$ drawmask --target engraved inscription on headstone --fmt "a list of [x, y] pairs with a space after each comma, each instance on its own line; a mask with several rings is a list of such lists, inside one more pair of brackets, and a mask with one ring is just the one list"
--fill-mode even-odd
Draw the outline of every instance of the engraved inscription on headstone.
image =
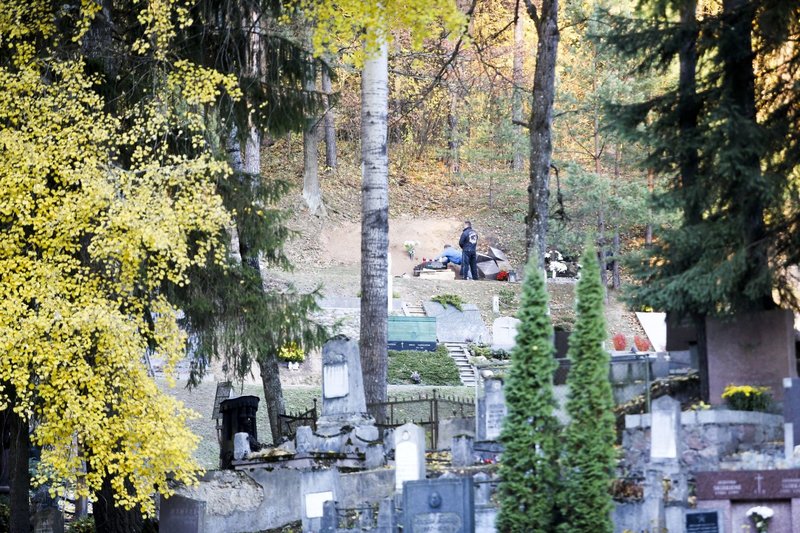
[[474, 492], [472, 479], [468, 477], [454, 477], [406, 482], [403, 494], [403, 533], [474, 533]]
[[800, 498], [800, 470], [796, 469], [786, 470], [739, 471], [697, 472], [695, 476], [696, 480], [696, 494], [699, 500], [782, 500]]
[[348, 393], [348, 366], [346, 362], [341, 364], [329, 365], [323, 367], [323, 397], [327, 399], [345, 397]]
[[695, 511], [686, 511], [685, 516], [685, 533], [721, 533], [719, 522], [720, 522], [720, 513], [716, 510], [697, 510]]

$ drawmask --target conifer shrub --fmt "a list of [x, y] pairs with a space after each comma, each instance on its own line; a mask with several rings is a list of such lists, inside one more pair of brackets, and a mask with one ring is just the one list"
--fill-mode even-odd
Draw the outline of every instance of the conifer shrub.
[[498, 531], [510, 533], [552, 532], [557, 521], [556, 496], [559, 484], [559, 469], [558, 465], [560, 426], [554, 414], [556, 405], [552, 381], [557, 364], [553, 355], [552, 328], [548, 314], [547, 299], [542, 272], [537, 268], [534, 260], [527, 266], [517, 318], [521, 321], [518, 326], [517, 343], [512, 352], [512, 363], [506, 379], [504, 391], [508, 410], [500, 437], [505, 449], [500, 465], [499, 512], [496, 523]]
[[599, 266], [594, 248], [589, 246], [582, 260], [584, 274], [577, 285], [577, 323], [570, 339], [568, 354], [571, 365], [568, 381], [569, 391], [567, 410], [571, 421], [565, 431], [562, 471], [563, 489], [559, 496], [559, 504], [564, 520], [557, 529], [561, 533], [592, 533], [613, 532], [611, 513], [613, 503], [610, 491], [614, 475], [615, 455], [614, 444], [616, 435], [613, 397], [608, 374], [610, 354], [602, 347], [607, 336], [604, 313], [604, 293], [599, 274]]

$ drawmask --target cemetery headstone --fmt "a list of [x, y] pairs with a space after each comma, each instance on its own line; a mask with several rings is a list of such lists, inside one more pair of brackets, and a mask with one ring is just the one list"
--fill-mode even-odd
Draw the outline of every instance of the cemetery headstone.
[[514, 348], [516, 344], [517, 327], [521, 320], [513, 317], [500, 317], [494, 320], [492, 327], [492, 348], [498, 350], [504, 350], [508, 351]]
[[424, 429], [414, 424], [408, 423], [397, 428], [394, 433], [395, 455], [395, 487], [398, 492], [402, 492], [404, 482], [424, 479], [426, 474], [425, 453], [425, 446], [426, 438]]
[[436, 330], [437, 322], [436, 318], [432, 317], [412, 316], [390, 316], [388, 319], [388, 349], [393, 350], [400, 350], [435, 351], [437, 344]]
[[484, 472], [479, 472], [473, 476], [475, 488], [475, 504], [479, 506], [482, 505], [489, 505], [492, 490], [489, 475]]
[[800, 469], [784, 469], [780, 470], [724, 471], [695, 472], [696, 486], [696, 495], [699, 500], [786, 500], [800, 498]]
[[685, 533], [721, 533], [720, 522], [720, 512], [717, 510], [705, 510], [689, 510], [685, 511], [685, 525], [684, 529]]
[[485, 411], [483, 419], [484, 424], [483, 433], [484, 440], [494, 441], [499, 439], [504, 419], [507, 413], [507, 409], [503, 389], [503, 383], [502, 379], [496, 378], [490, 378], [485, 381], [484, 392], [484, 396], [482, 404]]
[[784, 399], [783, 403], [784, 415], [784, 434], [785, 456], [787, 460], [794, 456], [794, 450], [796, 446], [800, 445], [800, 378], [784, 378], [783, 382], [784, 390]]
[[681, 412], [680, 407], [680, 402], [668, 396], [663, 396], [652, 401], [651, 412], [651, 442], [650, 455], [651, 461], [677, 461], [679, 454], [678, 444], [680, 441], [679, 437]]
[[204, 516], [206, 509], [206, 502], [198, 501], [178, 495], [174, 495], [168, 498], [162, 498], [160, 502], [159, 519], [159, 529], [162, 531], [168, 531], [171, 533], [199, 533], [203, 531]]
[[798, 377], [795, 347], [795, 337], [792, 311], [778, 309], [769, 311], [737, 315], [731, 319], [711, 318], [706, 319], [709, 386], [709, 399], [711, 404], [718, 405], [724, 402], [721, 396], [726, 386], [732, 383], [770, 387], [774, 399], [779, 402], [783, 401], [783, 377]]
[[301, 491], [302, 525], [303, 531], [320, 531], [324, 514], [324, 504], [328, 501], [336, 501], [338, 497], [339, 474], [337, 469], [331, 467], [330, 469], [308, 470], [303, 471], [301, 475]]
[[374, 425], [374, 421], [367, 412], [358, 344], [347, 337], [340, 335], [329, 340], [322, 348], [323, 375], [323, 392], [322, 413], [317, 422], [317, 432], [324, 435], [337, 434], [343, 426]]
[[475, 463], [474, 456], [474, 439], [468, 435], [458, 435], [453, 437], [451, 449], [451, 458], [452, 466], [457, 467], [462, 467], [471, 466]]
[[403, 495], [403, 533], [474, 533], [474, 492], [472, 478], [468, 477], [442, 478], [428, 480], [410, 481], [406, 483]]
[[234, 445], [233, 460], [241, 460], [245, 458], [250, 451], [249, 434], [244, 432], [234, 434]]
[[33, 524], [33, 533], [64, 533], [65, 529], [63, 516], [59, 510], [54, 508], [48, 508], [35, 513], [32, 518]]

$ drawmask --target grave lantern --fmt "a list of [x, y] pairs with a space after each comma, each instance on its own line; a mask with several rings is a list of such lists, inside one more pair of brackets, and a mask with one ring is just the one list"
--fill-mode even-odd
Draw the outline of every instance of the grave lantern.
[[243, 396], [230, 399], [221, 402], [220, 409], [222, 416], [222, 435], [220, 445], [220, 468], [231, 468], [234, 449], [234, 434], [239, 433], [248, 433], [251, 442], [257, 442], [256, 412], [258, 408], [259, 398], [255, 396]]

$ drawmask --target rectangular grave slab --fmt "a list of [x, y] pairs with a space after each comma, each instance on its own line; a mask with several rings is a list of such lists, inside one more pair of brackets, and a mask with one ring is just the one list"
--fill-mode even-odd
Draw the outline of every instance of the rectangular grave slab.
[[720, 513], [718, 510], [687, 510], [685, 513], [685, 533], [722, 533]]
[[203, 530], [203, 524], [206, 507], [206, 502], [195, 500], [178, 495], [174, 495], [169, 498], [162, 498], [160, 503], [159, 518], [159, 527], [161, 531], [168, 531], [172, 533], [201, 533]]
[[472, 479], [468, 477], [461, 478], [440, 478], [433, 480], [413, 481], [406, 483], [403, 495], [403, 533], [474, 533], [474, 492]]
[[741, 471], [726, 471], [700, 472], [696, 473], [696, 496], [700, 500], [786, 500], [800, 497], [800, 469], [789, 469], [785, 470]]
[[436, 332], [436, 317], [430, 317], [398, 316], [390, 316], [388, 319], [388, 349], [393, 350], [402, 350], [435, 351], [437, 339]]
[[483, 400], [483, 404], [485, 411], [485, 416], [484, 420], [485, 426], [483, 433], [485, 440], [494, 441], [499, 439], [505, 417], [507, 413], [507, 408], [503, 391], [503, 382], [499, 379], [487, 379], [485, 383], [485, 395]]
[[725, 401], [720, 397], [728, 384], [762, 386], [769, 387], [775, 400], [783, 401], [783, 377], [797, 377], [793, 314], [785, 309], [754, 313], [737, 315], [731, 319], [708, 318], [706, 322], [707, 334], [709, 386], [710, 401], [711, 405], [721, 405]]

